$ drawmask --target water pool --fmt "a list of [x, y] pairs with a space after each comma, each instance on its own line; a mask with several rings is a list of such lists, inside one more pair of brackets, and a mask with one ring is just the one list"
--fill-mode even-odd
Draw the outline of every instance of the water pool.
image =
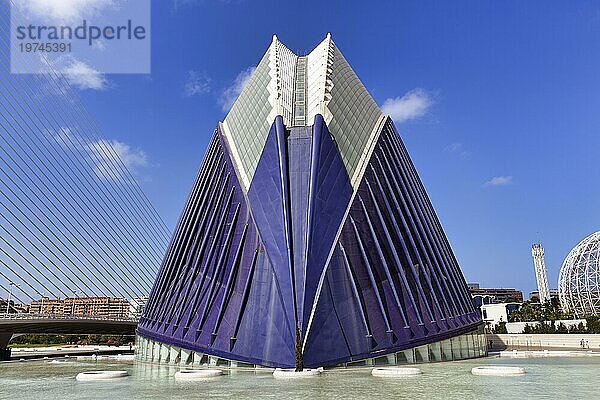
[[[75, 399], [79, 400], [94, 399], [126, 400], [135, 399], [303, 399], [450, 399], [600, 399], [598, 384], [600, 376], [600, 357], [577, 357], [561, 358], [550, 357], [518, 359], [491, 358], [418, 365], [424, 374], [394, 379], [372, 377], [370, 368], [328, 370], [319, 377], [289, 381], [275, 380], [269, 372], [227, 372], [223, 377], [201, 382], [175, 382], [174, 375], [178, 368], [145, 364], [104, 361], [80, 361], [62, 364], [42, 361], [0, 364], [0, 399], [18, 400], [23, 399]], [[96, 369], [113, 369], [128, 370], [130, 376], [121, 380], [102, 382], [77, 382], [74, 377], [81, 372]], [[523, 376], [501, 377], [473, 376], [470, 368], [481, 365], [508, 365], [524, 367], [527, 373]]]

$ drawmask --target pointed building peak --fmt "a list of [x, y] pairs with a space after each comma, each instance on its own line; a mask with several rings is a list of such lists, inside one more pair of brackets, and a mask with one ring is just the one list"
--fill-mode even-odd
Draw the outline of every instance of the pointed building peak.
[[241, 172], [242, 186], [247, 190], [255, 172], [259, 154], [264, 145], [269, 128], [276, 116], [281, 115], [286, 127], [299, 127], [312, 125], [316, 114], [322, 115], [337, 143], [353, 185], [358, 184], [370, 152], [356, 150], [367, 148], [367, 143], [373, 143], [381, 126], [384, 116], [331, 38], [331, 33], [327, 33], [325, 38], [306, 56], [298, 56], [274, 35], [271, 45], [224, 121], [224, 133], [232, 150], [233, 157]]
[[[285, 43], [280, 40], [276, 34], [273, 34], [272, 39], [271, 46], [275, 45], [279, 48], [284, 48], [291, 54], [296, 57], [302, 57], [302, 54], [298, 54], [294, 51], [289, 48]], [[319, 48], [329, 45], [333, 43], [332, 36], [330, 32], [328, 32], [325, 38], [314, 47], [309, 53], [313, 53]]]

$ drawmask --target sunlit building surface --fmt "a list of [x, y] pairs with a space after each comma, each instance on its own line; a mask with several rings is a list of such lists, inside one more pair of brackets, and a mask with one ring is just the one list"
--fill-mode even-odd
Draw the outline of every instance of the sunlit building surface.
[[53, 299], [46, 297], [31, 302], [28, 313], [35, 314], [68, 315], [86, 317], [126, 318], [128, 318], [131, 305], [130, 301], [121, 298], [101, 297], [81, 297], [61, 299]]
[[563, 310], [580, 316], [591, 315], [600, 315], [600, 232], [595, 232], [584, 239], [570, 251], [563, 263], [560, 271], [559, 282], [559, 298], [561, 306]]
[[282, 367], [384, 364], [461, 359], [485, 354], [485, 341], [478, 332], [482, 323], [480, 314], [475, 310], [462, 273], [423, 186], [391, 119], [383, 114], [329, 36], [306, 56], [297, 56], [275, 38], [225, 120], [216, 127], [201, 168], [177, 226], [138, 329], [139, 359], [168, 363]]
[[148, 297], [146, 296], [139, 296], [141, 297], [136, 297], [130, 300], [129, 312], [129, 316], [132, 318], [139, 319], [141, 316], [143, 312], [148, 301]]
[[543, 304], [549, 303], [551, 301], [550, 290], [548, 285], [546, 265], [545, 264], [544, 249], [542, 245], [538, 243], [532, 245], [532, 256], [534, 260], [534, 267], [536, 274], [536, 278], [538, 290], [538, 298], [540, 303]]
[[481, 288], [479, 284], [475, 283], [468, 284], [469, 291], [473, 299], [475, 306], [478, 307], [484, 304], [511, 302], [523, 302], [523, 293], [517, 289], [511, 288]]

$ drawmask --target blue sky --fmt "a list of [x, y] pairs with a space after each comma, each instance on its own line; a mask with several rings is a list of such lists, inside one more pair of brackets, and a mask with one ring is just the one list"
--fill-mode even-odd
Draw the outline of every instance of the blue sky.
[[[174, 227], [216, 123], [224, 118], [223, 103], [230, 100], [249, 68], [257, 64], [275, 34], [295, 53], [308, 53], [329, 32], [377, 102], [393, 112], [398, 128], [426, 187], [468, 281], [491, 287], [517, 287], [527, 293], [535, 287], [530, 245], [539, 240], [545, 245], [550, 285], [556, 288], [561, 261], [578, 241], [599, 228], [598, 150], [600, 141], [600, 5], [591, 1], [556, 2], [550, 1], [407, 1], [371, 2], [350, 0], [289, 2], [275, 1], [162, 0], [152, 2], [152, 75], [100, 75], [92, 73], [78, 82], [84, 103], [97, 120], [106, 138], [120, 142], [121, 150], [169, 227]], [[85, 0], [97, 4], [110, 0]]]

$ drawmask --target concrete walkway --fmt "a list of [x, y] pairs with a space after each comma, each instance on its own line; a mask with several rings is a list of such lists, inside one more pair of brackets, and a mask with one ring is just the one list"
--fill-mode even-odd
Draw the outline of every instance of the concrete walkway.
[[517, 358], [528, 358], [551, 357], [600, 357], [600, 351], [584, 350], [574, 350], [570, 351], [566, 350], [553, 350], [533, 351], [514, 350], [510, 351], [503, 351], [489, 352], [488, 357]]
[[596, 352], [600, 351], [600, 334], [581, 334], [574, 333], [570, 334], [485, 334], [489, 351], [519, 350], [522, 351], [542, 351], [546, 350], [555, 351], [584, 351], [591, 350]]

